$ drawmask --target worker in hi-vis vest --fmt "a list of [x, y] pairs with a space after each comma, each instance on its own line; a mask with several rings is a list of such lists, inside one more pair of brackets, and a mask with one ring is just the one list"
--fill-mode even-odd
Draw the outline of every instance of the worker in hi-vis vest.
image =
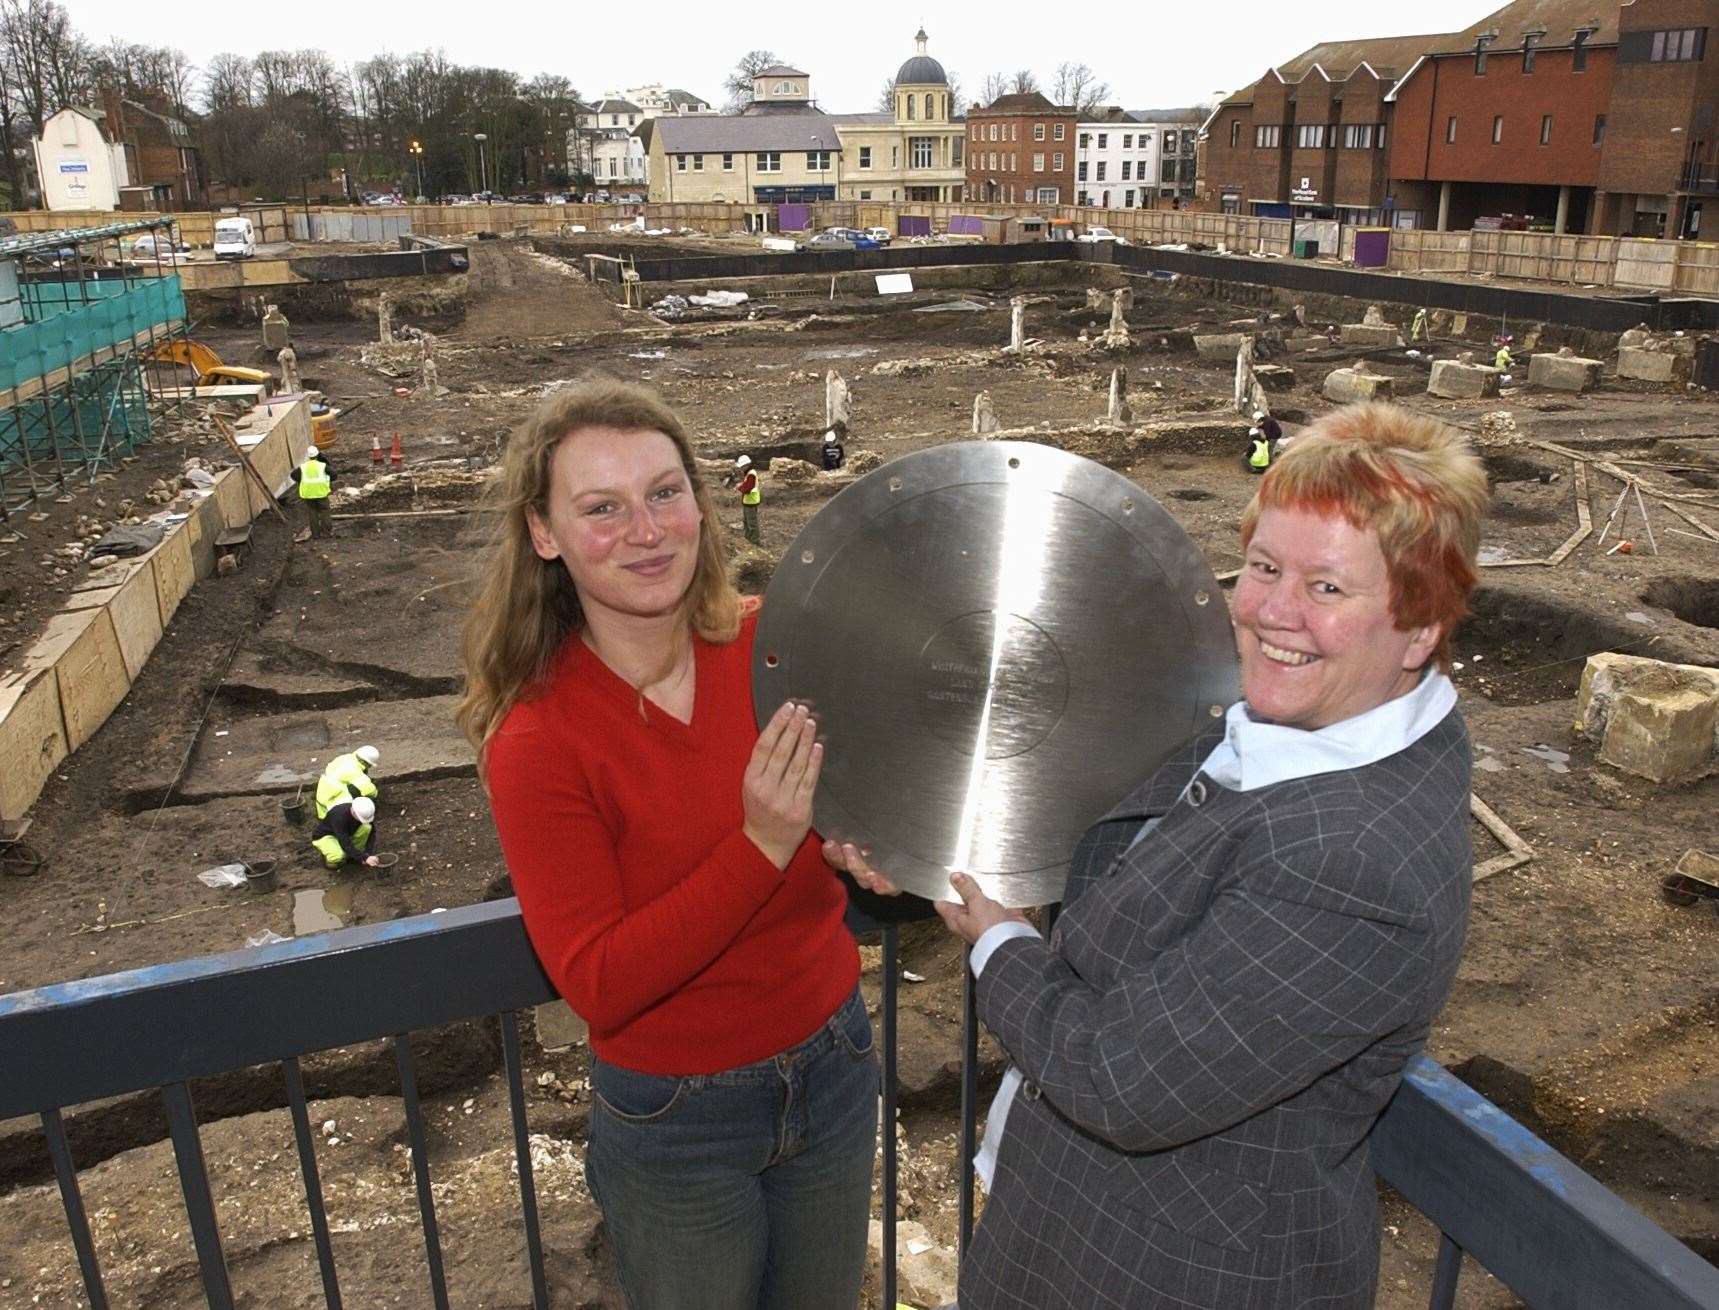
[[1412, 321], [1411, 332], [1411, 340], [1416, 342], [1430, 340], [1428, 311], [1424, 306], [1417, 310]]
[[374, 800], [378, 795], [378, 787], [370, 775], [379, 762], [379, 751], [374, 746], [364, 745], [351, 752], [338, 755], [329, 761], [318, 780], [315, 797], [315, 814], [320, 820], [337, 804], [362, 797]]
[[739, 491], [741, 498], [744, 534], [747, 540], [755, 545], [761, 544], [761, 532], [759, 518], [759, 507], [761, 503], [760, 480], [749, 456], [742, 454], [736, 459], [734, 469], [728, 480]]
[[313, 830], [311, 844], [329, 868], [336, 868], [348, 861], [374, 867], [379, 863], [377, 857], [368, 851], [376, 837], [375, 808], [373, 800], [362, 798], [335, 805]]
[[314, 537], [332, 537], [332, 520], [329, 502], [335, 472], [315, 445], [308, 448], [305, 461], [291, 472], [292, 480], [298, 484], [299, 495], [306, 508], [310, 535]]
[[1248, 434], [1248, 445], [1243, 458], [1244, 466], [1250, 474], [1258, 475], [1263, 474], [1269, 467], [1272, 456], [1272, 444], [1270, 440], [1259, 427], [1250, 427]]
[[1494, 367], [1501, 371], [1509, 370], [1513, 365], [1514, 361], [1511, 353], [1508, 338], [1501, 343], [1495, 356]]

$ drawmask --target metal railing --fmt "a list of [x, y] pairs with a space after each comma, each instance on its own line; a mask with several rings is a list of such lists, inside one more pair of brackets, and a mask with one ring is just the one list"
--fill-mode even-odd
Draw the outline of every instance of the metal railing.
[[[158, 1089], [163, 1099], [206, 1301], [213, 1310], [235, 1305], [189, 1081], [271, 1062], [281, 1066], [327, 1306], [342, 1305], [299, 1059], [307, 1054], [379, 1038], [394, 1042], [433, 1302], [441, 1310], [449, 1306], [421, 1104], [409, 1036], [416, 1030], [490, 1016], [500, 1025], [534, 1307], [549, 1306], [529, 1142], [517, 1012], [555, 997], [530, 947], [515, 901], [509, 899], [0, 997], [0, 1118], [39, 1114], [89, 1303], [96, 1310], [109, 1306], [61, 1113], [63, 1108], [138, 1090]], [[1435, 1310], [1451, 1308], [1465, 1252], [1531, 1305], [1571, 1310], [1650, 1306], [1667, 1310], [1712, 1310], [1719, 1305], [1719, 1271], [1435, 1064], [1417, 1059], [1373, 1135], [1373, 1159], [1380, 1175], [1443, 1233], [1429, 1304]], [[895, 1305], [895, 1144], [897, 928], [861, 922], [882, 937], [883, 1161], [883, 1305]], [[970, 1161], [977, 1120], [977, 1022], [969, 974], [965, 1005], [962, 1152]], [[963, 1245], [972, 1225], [971, 1167], [964, 1173], [960, 1211]]]

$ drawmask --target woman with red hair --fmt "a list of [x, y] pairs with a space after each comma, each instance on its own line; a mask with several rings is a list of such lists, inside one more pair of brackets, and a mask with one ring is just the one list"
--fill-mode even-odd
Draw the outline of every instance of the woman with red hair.
[[1360, 1310], [1373, 1304], [1380, 1240], [1367, 1138], [1448, 994], [1461, 955], [1471, 883], [1469, 740], [1447, 675], [1450, 633], [1465, 613], [1488, 489], [1480, 463], [1455, 431], [1402, 409], [1372, 404], [1340, 410], [1313, 424], [1265, 475], [1241, 526], [1246, 559], [1232, 602], [1245, 696], [1089, 830], [1077, 848], [1061, 914], [1048, 940], [957, 874], [962, 903], [939, 905], [948, 925], [973, 945], [979, 1013], [1013, 1061], [992, 1107], [978, 1163], [991, 1195], [960, 1275], [961, 1310], [1095, 1310], [1099, 1307]]

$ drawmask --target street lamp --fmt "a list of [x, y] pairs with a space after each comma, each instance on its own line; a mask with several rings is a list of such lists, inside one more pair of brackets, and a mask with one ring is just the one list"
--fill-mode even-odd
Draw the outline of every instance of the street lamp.
[[409, 142], [409, 151], [414, 157], [416, 167], [418, 184], [417, 194], [421, 199], [424, 195], [422, 168], [422, 156], [424, 152], [424, 148], [421, 142], [415, 139]]
[[827, 152], [823, 147], [821, 135], [813, 134], [810, 139], [817, 148], [819, 179], [819, 201], [823, 201], [822, 190], [824, 185], [825, 157]]
[[488, 137], [484, 132], [473, 133], [473, 139], [477, 142], [480, 154], [480, 190], [487, 194], [489, 190], [487, 179], [487, 173], [485, 161], [484, 144]]

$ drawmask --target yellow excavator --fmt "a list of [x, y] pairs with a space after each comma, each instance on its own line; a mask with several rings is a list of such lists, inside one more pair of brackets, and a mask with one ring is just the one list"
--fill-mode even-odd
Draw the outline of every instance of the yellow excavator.
[[157, 343], [150, 358], [191, 368], [196, 376], [195, 385], [210, 386], [227, 384], [272, 385], [272, 375], [263, 370], [240, 366], [226, 365], [211, 347], [193, 340], [173, 338]]
[[[210, 346], [190, 339], [169, 339], [157, 344], [150, 357], [161, 362], [185, 366], [194, 372], [196, 386], [214, 386], [229, 384], [274, 386], [274, 377], [264, 370], [242, 366], [226, 365]], [[312, 441], [321, 449], [332, 448], [336, 441], [336, 418], [341, 411], [319, 404], [312, 411]]]

